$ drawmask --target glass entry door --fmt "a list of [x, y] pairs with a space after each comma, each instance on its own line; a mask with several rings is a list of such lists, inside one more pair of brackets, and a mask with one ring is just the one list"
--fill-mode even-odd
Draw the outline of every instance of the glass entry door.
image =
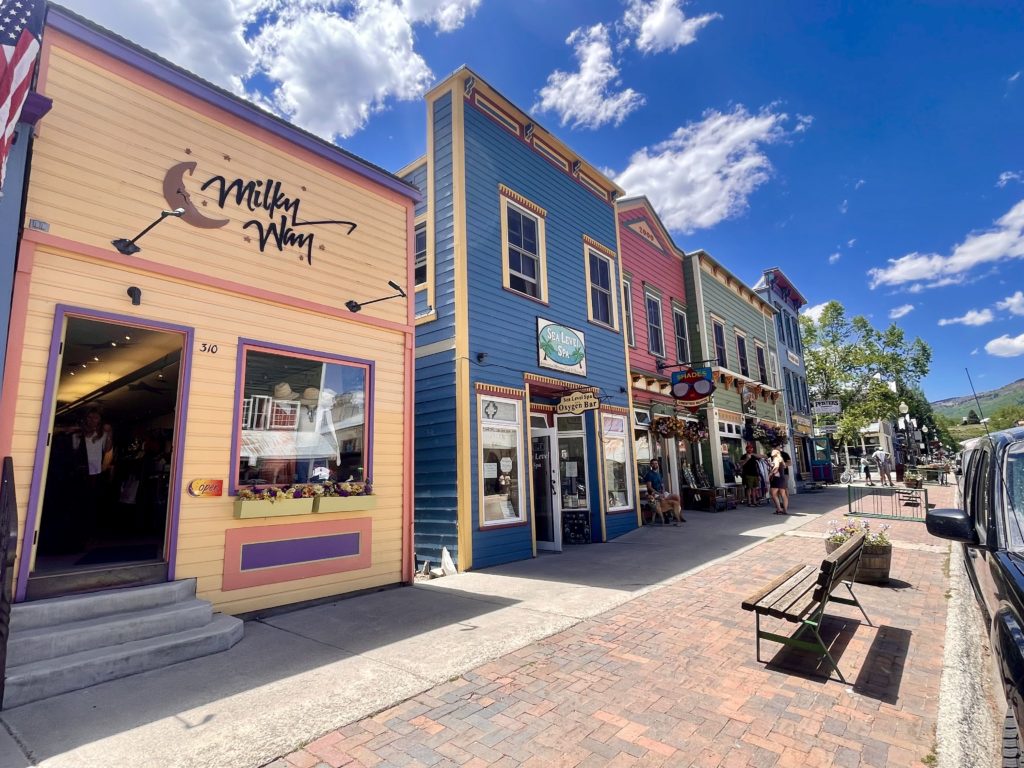
[[562, 547], [561, 503], [560, 505], [558, 470], [556, 457], [553, 453], [557, 439], [555, 429], [533, 429], [531, 443], [532, 443], [533, 499], [536, 528], [537, 549], [560, 552]]
[[46, 460], [36, 541], [28, 585], [28, 599], [108, 587], [165, 580], [167, 568], [167, 529], [175, 456], [181, 448], [174, 443], [182, 386], [180, 379], [184, 336], [180, 333], [68, 315], [56, 379], [55, 408]]

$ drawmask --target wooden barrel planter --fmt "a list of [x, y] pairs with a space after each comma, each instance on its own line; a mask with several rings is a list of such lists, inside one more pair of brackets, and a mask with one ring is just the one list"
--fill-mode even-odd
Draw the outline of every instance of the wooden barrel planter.
[[[859, 583], [874, 584], [886, 583], [889, 581], [892, 555], [892, 545], [864, 545], [855, 581]], [[842, 544], [835, 544], [826, 541], [826, 550], [829, 554], [839, 548]]]

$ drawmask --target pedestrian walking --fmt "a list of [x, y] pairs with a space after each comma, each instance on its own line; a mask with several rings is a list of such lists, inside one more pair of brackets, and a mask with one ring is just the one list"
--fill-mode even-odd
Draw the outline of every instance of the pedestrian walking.
[[889, 454], [881, 446], [873, 452], [872, 456], [878, 467], [881, 484], [884, 486], [894, 487], [891, 476], [891, 466]]
[[860, 458], [860, 468], [865, 481], [865, 484], [869, 486], [874, 486], [874, 484], [871, 480], [870, 464], [867, 458], [863, 454]]
[[762, 457], [756, 454], [753, 443], [747, 443], [746, 452], [740, 467], [746, 506], [751, 507], [759, 506], [760, 501], [760, 469], [759, 462]]
[[769, 485], [771, 497], [775, 504], [776, 508], [774, 514], [782, 515], [787, 514], [785, 507], [785, 503], [781, 495], [782, 491], [785, 487], [786, 480], [784, 472], [785, 468], [781, 453], [778, 449], [772, 449], [770, 456]]

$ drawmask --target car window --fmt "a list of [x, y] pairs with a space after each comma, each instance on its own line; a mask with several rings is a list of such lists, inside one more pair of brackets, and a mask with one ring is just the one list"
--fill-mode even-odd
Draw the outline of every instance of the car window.
[[978, 538], [980, 543], [987, 543], [990, 517], [990, 506], [988, 469], [990, 465], [990, 455], [987, 449], [974, 451], [971, 459], [971, 465], [965, 480], [965, 490], [966, 494], [965, 505], [966, 510], [973, 515]]
[[1006, 497], [1008, 536], [1009, 548], [1020, 551], [1024, 549], [1024, 441], [1018, 441], [1009, 445], [1003, 470], [1004, 484], [1003, 490]]

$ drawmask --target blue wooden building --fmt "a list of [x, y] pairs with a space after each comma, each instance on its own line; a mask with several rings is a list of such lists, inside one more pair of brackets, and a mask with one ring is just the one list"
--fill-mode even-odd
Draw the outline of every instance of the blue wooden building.
[[461, 571], [516, 560], [570, 545], [606, 541], [638, 526], [630, 400], [615, 200], [623, 191], [468, 69], [461, 68], [427, 95], [427, 154], [398, 173], [426, 193], [416, 219], [416, 363], [415, 516], [417, 560], [438, 563], [442, 546], [450, 549]]

